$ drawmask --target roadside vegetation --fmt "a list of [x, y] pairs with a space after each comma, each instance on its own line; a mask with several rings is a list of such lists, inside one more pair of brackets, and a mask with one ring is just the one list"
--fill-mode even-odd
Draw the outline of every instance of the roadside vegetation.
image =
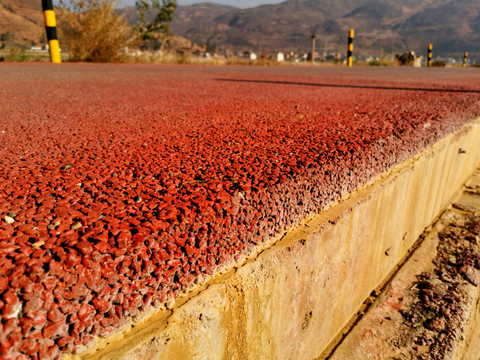
[[[256, 54], [250, 51], [241, 52], [230, 50], [219, 51], [214, 44], [208, 42], [202, 45], [196, 44], [182, 37], [172, 35], [170, 29], [177, 7], [177, 0], [136, 0], [133, 8], [119, 9], [117, 0], [59, 0], [56, 7], [57, 29], [59, 34], [62, 58], [64, 61], [85, 62], [201, 64], [216, 65], [255, 65], [266, 66], [299, 65], [307, 66], [311, 65], [309, 54], [299, 53]], [[46, 39], [31, 42], [31, 47], [15, 43], [13, 35], [7, 31], [0, 34], [0, 61], [22, 62], [27, 61], [49, 61], [48, 50], [45, 46]], [[425, 58], [411, 53], [384, 56], [381, 48], [378, 57], [365, 56], [356, 51], [354, 55], [354, 66], [425, 66]], [[315, 53], [315, 65], [325, 66], [344, 65], [346, 60], [340, 51], [325, 53]], [[436, 60], [432, 62], [432, 67], [459, 67], [462, 63], [453, 63]], [[281, 54], [281, 60], [276, 56]]]
[[30, 61], [39, 62], [45, 62], [50, 61], [50, 57], [47, 51], [41, 51], [43, 52], [29, 50], [29, 47], [23, 46], [8, 46], [2, 45], [0, 48], [0, 61], [11, 62], [32, 62]]
[[129, 58], [128, 47], [133, 46], [147, 49], [156, 43], [161, 43], [162, 48], [168, 43], [170, 32], [170, 25], [177, 5], [176, 1], [168, 0], [137, 0], [135, 6], [140, 24], [134, 27], [130, 26], [124, 16], [116, 11], [117, 0], [60, 0], [57, 12], [59, 34], [62, 40], [62, 46], [68, 53], [68, 61], [98, 62], [128, 62]]
[[125, 55], [125, 49], [131, 36], [131, 31], [128, 25], [122, 16], [115, 13], [116, 0], [75, 0], [68, 2], [65, 0], [60, 0], [59, 10], [57, 12], [59, 33], [62, 40], [62, 47], [67, 50], [71, 61], [102, 62], [118, 62], [123, 60]]

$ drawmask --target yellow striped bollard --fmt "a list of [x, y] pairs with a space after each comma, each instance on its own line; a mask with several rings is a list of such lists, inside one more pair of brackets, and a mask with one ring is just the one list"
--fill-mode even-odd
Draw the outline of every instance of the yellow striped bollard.
[[352, 67], [353, 65], [353, 46], [354, 30], [352, 29], [350, 29], [348, 35], [348, 41], [347, 60], [347, 65], [348, 67]]
[[50, 54], [51, 62], [54, 63], [61, 63], [60, 50], [58, 38], [56, 28], [56, 22], [54, 10], [52, 0], [42, 0], [42, 4], [45, 20], [45, 25]]
[[430, 67], [432, 66], [432, 48], [433, 48], [432, 44], [429, 44], [428, 47], [428, 58], [427, 62], [429, 68]]
[[465, 68], [466, 66], [468, 56], [468, 52], [465, 52], [464, 56], [463, 63], [462, 67]]

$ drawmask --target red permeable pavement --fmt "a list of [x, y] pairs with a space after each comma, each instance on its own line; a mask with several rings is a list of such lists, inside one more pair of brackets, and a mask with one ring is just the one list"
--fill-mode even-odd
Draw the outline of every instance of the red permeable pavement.
[[252, 251], [257, 246], [403, 160], [480, 116], [480, 69], [333, 68], [194, 67], [190, 66], [4, 64], [0, 66], [0, 321], [0, 359], [46, 359], [58, 357], [62, 351], [77, 351], [98, 336], [108, 336], [128, 320], [138, 318], [144, 310], [173, 298], [204, 278]]

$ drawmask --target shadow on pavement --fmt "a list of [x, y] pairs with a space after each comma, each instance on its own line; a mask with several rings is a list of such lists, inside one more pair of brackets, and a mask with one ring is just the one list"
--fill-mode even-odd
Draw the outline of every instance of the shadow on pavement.
[[355, 85], [341, 84], [325, 84], [319, 83], [297, 82], [282, 81], [260, 80], [234, 79], [228, 79], [220, 78], [215, 81], [233, 82], [256, 83], [287, 85], [314, 86], [319, 87], [342, 88], [363, 89], [386, 90], [411, 91], [434, 92], [461, 93], [480, 93], [480, 90], [468, 89], [459, 89], [437, 88], [412, 88], [406, 87], [384, 86]]

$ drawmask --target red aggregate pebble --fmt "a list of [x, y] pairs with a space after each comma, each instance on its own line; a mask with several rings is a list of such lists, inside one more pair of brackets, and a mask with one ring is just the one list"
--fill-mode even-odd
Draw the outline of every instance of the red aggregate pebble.
[[0, 64], [0, 330], [0, 358], [58, 358], [61, 351], [73, 351], [92, 343], [94, 336], [108, 336], [131, 318], [135, 319], [151, 306], [158, 306], [248, 253], [262, 243], [398, 163], [405, 160], [480, 115], [480, 73], [477, 69], [263, 68], [120, 65], [40, 64]]

